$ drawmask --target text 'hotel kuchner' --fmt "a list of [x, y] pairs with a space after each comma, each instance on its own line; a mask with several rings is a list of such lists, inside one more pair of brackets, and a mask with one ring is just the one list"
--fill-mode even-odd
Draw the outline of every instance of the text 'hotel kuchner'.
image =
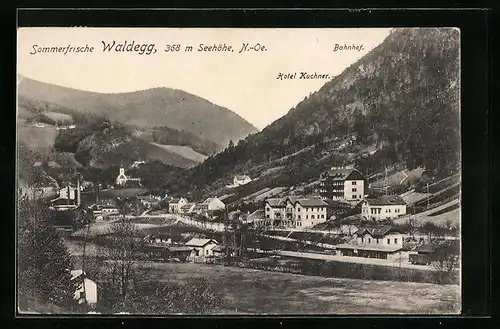
[[324, 173], [321, 178], [320, 194], [323, 199], [344, 200], [362, 200], [364, 197], [364, 190], [365, 180], [363, 175], [358, 170], [351, 168], [332, 168]]

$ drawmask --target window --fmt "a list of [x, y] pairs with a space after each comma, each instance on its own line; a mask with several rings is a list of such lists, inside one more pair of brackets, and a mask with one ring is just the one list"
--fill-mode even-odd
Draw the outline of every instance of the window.
[[298, 214], [297, 219], [300, 220], [301, 218], [300, 214], [299, 216]]
[[387, 244], [390, 244], [390, 239], [387, 239]]
[[315, 218], [314, 215], [311, 215], [311, 219], [314, 219]]
[[210, 254], [209, 253], [209, 250], [206, 250], [206, 255]]
[[321, 218], [324, 218], [324, 215], [321, 215]]
[[371, 238], [368, 238], [368, 243], [371, 243]]
[[356, 188], [352, 188], [352, 192], [357, 192], [357, 189]]
[[394, 238], [394, 243], [397, 244], [398, 242], [397, 243], [398, 239], [396, 238]]
[[364, 238], [362, 236], [361, 238], [361, 242], [363, 243], [364, 242]]
[[353, 199], [356, 199], [357, 197], [357, 195], [353, 195]]
[[308, 215], [306, 215], [306, 219], [308, 219]]
[[270, 217], [269, 213], [266, 217], [266, 218], [270, 218]]
[[357, 183], [358, 182], [354, 181], [353, 180], [352, 185], [356, 185]]
[[299, 213], [301, 210], [301, 208], [299, 206], [297, 210]]
[[399, 213], [400, 209], [395, 209], [395, 212], [398, 213]]
[[376, 241], [377, 245], [379, 243], [379, 239], [377, 237]]
[[[270, 210], [269, 206], [267, 209], [268, 213]], [[172, 209], [173, 209], [173, 208], [172, 207]]]

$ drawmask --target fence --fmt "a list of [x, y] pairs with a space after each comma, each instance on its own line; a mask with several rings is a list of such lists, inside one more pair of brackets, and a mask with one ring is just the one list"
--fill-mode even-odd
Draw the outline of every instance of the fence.
[[275, 272], [327, 277], [372, 280], [411, 282], [415, 282], [439, 284], [458, 284], [459, 278], [458, 272], [448, 273], [437, 271], [408, 268], [391, 267], [378, 265], [317, 260], [294, 260], [293, 262], [283, 263], [276, 259], [271, 259], [266, 262], [248, 260], [244, 261], [233, 261], [228, 263], [223, 259], [215, 259], [210, 263], [221, 265], [228, 265], [243, 268], [247, 268]]

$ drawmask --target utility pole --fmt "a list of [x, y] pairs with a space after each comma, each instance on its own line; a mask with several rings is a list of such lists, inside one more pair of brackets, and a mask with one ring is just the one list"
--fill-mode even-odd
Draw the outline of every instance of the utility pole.
[[385, 194], [387, 197], [388, 193], [388, 177], [387, 166], [385, 166]]
[[[429, 200], [430, 200], [429, 196], [427, 196], [427, 211], [429, 208]], [[427, 181], [427, 194], [429, 194], [429, 184]]]

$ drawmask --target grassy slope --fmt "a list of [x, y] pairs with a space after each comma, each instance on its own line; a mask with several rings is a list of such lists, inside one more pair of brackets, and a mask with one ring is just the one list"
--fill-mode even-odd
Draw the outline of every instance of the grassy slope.
[[203, 162], [203, 161], [208, 157], [204, 155], [195, 151], [190, 147], [189, 146], [167, 145], [160, 144], [152, 142], [150, 144], [163, 149], [170, 153], [172, 153], [177, 154], [186, 159], [191, 160], [197, 163]]

